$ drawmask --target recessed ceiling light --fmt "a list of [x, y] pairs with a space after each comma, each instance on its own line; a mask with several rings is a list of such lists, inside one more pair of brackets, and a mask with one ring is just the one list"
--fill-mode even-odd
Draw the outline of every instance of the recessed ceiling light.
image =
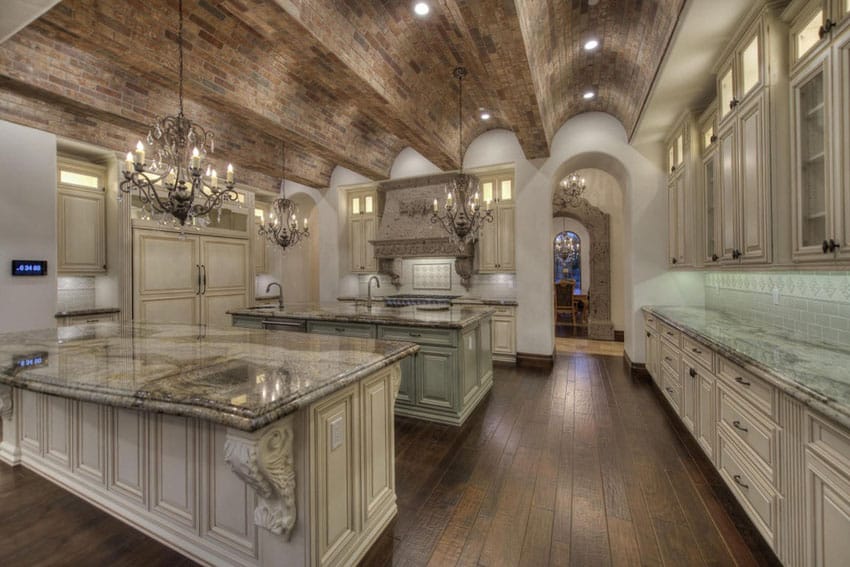
[[584, 44], [584, 48], [586, 51], [590, 51], [594, 50], [599, 47], [599, 41], [595, 39], [590, 39]]
[[414, 6], [414, 11], [417, 15], [422, 16], [429, 14], [430, 10], [430, 6], [425, 2], [417, 2]]
[[486, 121], [490, 119], [491, 118], [491, 114], [490, 113], [486, 111], [482, 111], [480, 114], [480, 117], [481, 119]]
[[588, 91], [587, 91], [583, 94], [583, 98], [586, 100], [590, 100], [594, 98], [595, 96], [595, 92], [591, 90]]

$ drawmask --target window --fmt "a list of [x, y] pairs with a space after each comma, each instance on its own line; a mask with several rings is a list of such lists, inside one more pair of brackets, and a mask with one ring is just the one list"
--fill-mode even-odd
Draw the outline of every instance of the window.
[[577, 234], [571, 231], [563, 231], [556, 236], [553, 242], [554, 268], [554, 280], [556, 284], [562, 280], [567, 279], [571, 279], [575, 281], [574, 293], [578, 294], [582, 294], [581, 261], [581, 239]]

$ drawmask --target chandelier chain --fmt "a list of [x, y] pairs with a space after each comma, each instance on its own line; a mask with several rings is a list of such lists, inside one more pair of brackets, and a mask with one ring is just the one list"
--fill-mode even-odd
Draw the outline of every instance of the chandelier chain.
[[183, 94], [184, 68], [183, 39], [183, 0], [178, 0], [179, 9], [178, 32], [179, 73], [179, 79], [178, 83], [179, 87], [179, 113], [182, 117], [184, 110]]

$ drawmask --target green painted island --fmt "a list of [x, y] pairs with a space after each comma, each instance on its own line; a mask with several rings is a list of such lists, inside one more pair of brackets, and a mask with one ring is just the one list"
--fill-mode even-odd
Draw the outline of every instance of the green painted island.
[[462, 425], [491, 388], [493, 379], [490, 326], [493, 309], [479, 306], [453, 306], [447, 309], [435, 310], [423, 306], [387, 307], [338, 302], [323, 304], [293, 304], [282, 309], [272, 306], [231, 311], [233, 323], [236, 327], [275, 329], [332, 335], [412, 342], [420, 346], [419, 353], [401, 362], [402, 378], [395, 409], [396, 414], [456, 425]]

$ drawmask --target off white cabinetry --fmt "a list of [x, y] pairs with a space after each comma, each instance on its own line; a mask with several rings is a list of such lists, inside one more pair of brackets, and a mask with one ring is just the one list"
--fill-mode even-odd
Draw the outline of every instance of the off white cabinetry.
[[89, 274], [106, 272], [105, 168], [64, 158], [58, 158], [57, 230], [58, 274]]
[[716, 127], [716, 104], [712, 104], [699, 120], [699, 142], [701, 149], [701, 166], [699, 178], [700, 188], [699, 194], [702, 198], [702, 217], [701, 221], [703, 237], [698, 239], [698, 244], [701, 249], [697, 251], [702, 255], [703, 265], [710, 266], [717, 262], [720, 257], [720, 195], [719, 191], [720, 161], [718, 149], [718, 139]]
[[786, 198], [784, 171], [788, 162], [784, 155], [787, 142], [783, 140], [787, 97], [787, 53], [783, 24], [778, 20], [775, 8], [777, 2], [768, 2], [752, 23], [743, 30], [718, 68], [718, 131], [720, 183], [720, 262], [727, 263], [762, 264], [772, 261], [773, 200]]
[[483, 222], [478, 243], [479, 273], [515, 272], [516, 268], [515, 251], [515, 206], [514, 175], [512, 171], [498, 174], [479, 176], [480, 195], [486, 206], [491, 206], [494, 222]]
[[221, 326], [230, 326], [229, 310], [242, 308], [248, 305], [249, 267], [249, 240], [243, 239], [192, 235], [183, 237], [173, 232], [135, 229], [133, 234], [134, 320], [151, 322], [172, 322]]
[[515, 308], [511, 306], [498, 306], [492, 318], [492, 348], [493, 360], [505, 362], [516, 362], [516, 321]]
[[685, 113], [676, 124], [667, 140], [668, 170], [668, 262], [670, 266], [680, 267], [697, 265], [700, 254], [697, 254], [698, 228], [701, 219], [698, 214], [699, 190], [697, 173], [699, 149], [697, 137], [697, 129], [693, 116], [689, 113]]
[[350, 271], [354, 273], [368, 273], [377, 271], [377, 261], [374, 254], [374, 245], [370, 242], [375, 239], [376, 231], [379, 219], [377, 191], [373, 189], [352, 191], [347, 194], [348, 208], [349, 242]]
[[57, 318], [57, 326], [61, 326], [61, 327], [96, 323], [103, 322], [117, 322], [119, 319], [119, 312], [113, 312], [111, 313], [99, 313], [87, 315], [70, 315]]
[[792, 5], [783, 15], [790, 23], [790, 47], [793, 59], [791, 69], [792, 190], [792, 257], [795, 262], [833, 263], [837, 260], [850, 258], [846, 248], [849, 219], [847, 203], [847, 180], [848, 176], [846, 116], [850, 77], [850, 20], [838, 29], [835, 23], [844, 16], [839, 2], [815, 1], [802, 6]]
[[252, 234], [253, 261], [255, 274], [262, 274], [268, 272], [268, 251], [267, 240], [259, 234], [259, 229], [268, 217], [269, 209], [265, 203], [255, 203], [254, 222]]

